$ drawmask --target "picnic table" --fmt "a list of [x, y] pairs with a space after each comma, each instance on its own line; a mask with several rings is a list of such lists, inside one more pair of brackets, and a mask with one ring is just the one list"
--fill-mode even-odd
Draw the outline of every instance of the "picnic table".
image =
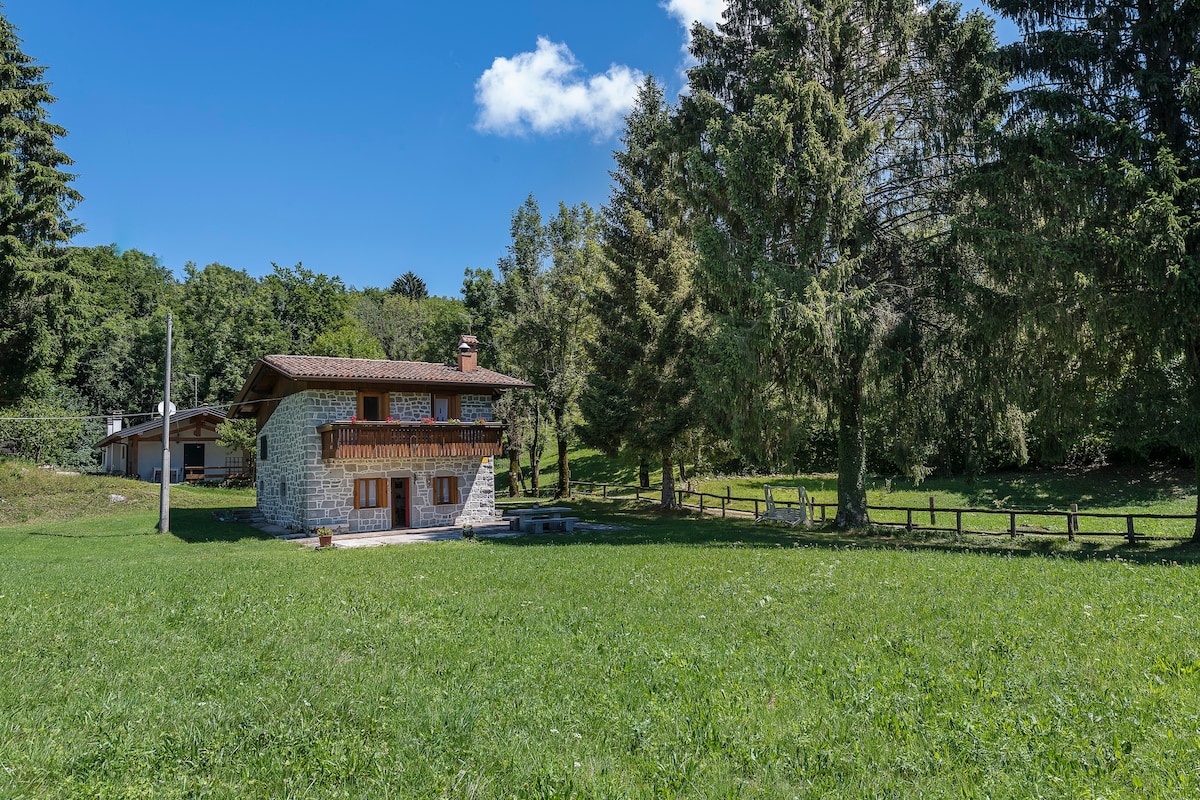
[[509, 520], [510, 530], [521, 532], [541, 533], [548, 529], [573, 532], [574, 524], [580, 520], [576, 517], [562, 516], [572, 511], [569, 507], [548, 506], [540, 507], [509, 509], [503, 512], [503, 517]]

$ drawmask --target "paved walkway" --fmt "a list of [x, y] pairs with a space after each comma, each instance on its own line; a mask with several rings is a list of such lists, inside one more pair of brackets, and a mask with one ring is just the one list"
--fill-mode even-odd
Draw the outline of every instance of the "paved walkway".
[[[452, 540], [462, 540], [461, 526], [444, 526], [440, 527], [347, 534], [338, 534], [333, 537], [333, 547], [338, 549]], [[474, 531], [477, 536], [495, 538], [520, 535], [510, 531], [507, 522], [485, 525], [474, 525]], [[297, 543], [314, 548], [318, 546], [318, 540], [315, 536], [291, 540]]]

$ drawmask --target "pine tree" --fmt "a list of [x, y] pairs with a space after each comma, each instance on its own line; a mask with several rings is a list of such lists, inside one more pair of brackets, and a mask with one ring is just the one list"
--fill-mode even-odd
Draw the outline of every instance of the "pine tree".
[[49, 121], [47, 107], [55, 101], [44, 78], [46, 69], [21, 51], [21, 42], [10, 22], [0, 14], [0, 321], [0, 406], [46, 390], [54, 374], [69, 368], [77, 315], [71, 312], [79, 282], [72, 275], [64, 245], [80, 228], [67, 214], [83, 198], [70, 184], [74, 176], [62, 170], [73, 162], [55, 145], [67, 132]]
[[640, 460], [651, 458], [661, 462], [663, 479], [661, 503], [664, 508], [675, 505], [673, 455], [680, 435], [693, 423], [691, 400], [693, 381], [690, 346], [697, 321], [691, 281], [695, 252], [684, 228], [682, 203], [674, 190], [678, 163], [668, 146], [670, 117], [661, 86], [647, 77], [625, 124], [624, 149], [614, 153], [613, 188], [608, 206], [603, 209], [604, 278], [595, 291], [592, 306], [598, 322], [596, 343], [589, 348], [592, 365], [581, 407], [586, 422], [585, 439], [614, 454], [623, 446]]
[[[1193, 455], [1200, 485], [1200, 4], [1189, 2], [1050, 0], [995, 0], [994, 8], [1017, 23], [1024, 38], [1001, 52], [1016, 81], [995, 145], [998, 155], [978, 183], [988, 201], [980, 213], [977, 231], [989, 254], [992, 279], [1026, 309], [1027, 327], [1049, 338], [1067, 338], [1087, 330], [1095, 344], [1072, 355], [1086, 359], [1095, 384], [1117, 387], [1138, 417], [1158, 393], [1178, 398], [1162, 425], [1171, 441]], [[1140, 386], [1141, 401], [1128, 396]], [[1045, 315], [1046, 300], [1057, 313]], [[1200, 517], [1194, 537], [1200, 541]]]
[[409, 270], [394, 280], [389, 291], [415, 301], [425, 300], [429, 296], [426, 282], [414, 272]]
[[925, 244], [947, 234], [953, 201], [952, 178], [972, 160], [971, 134], [977, 105], [995, 81], [979, 58], [993, 47], [990, 25], [980, 14], [959, 19], [957, 6], [939, 2], [927, 7], [905, 0], [844, 0], [832, 4], [810, 0], [733, 0], [715, 32], [696, 25], [691, 49], [699, 64], [689, 72], [694, 92], [681, 105], [681, 130], [689, 149], [684, 171], [689, 199], [697, 214], [698, 284], [712, 327], [703, 374], [707, 407], [716, 411], [735, 442], [764, 460], [780, 461], [792, 447], [797, 428], [814, 414], [831, 413], [838, 425], [838, 524], [848, 526], [867, 524], [865, 401], [883, 353], [913, 315], [911, 299], [926, 281]]

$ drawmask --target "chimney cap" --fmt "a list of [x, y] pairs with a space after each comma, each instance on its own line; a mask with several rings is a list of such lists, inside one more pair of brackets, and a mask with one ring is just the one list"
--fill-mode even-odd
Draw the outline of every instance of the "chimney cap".
[[458, 349], [461, 352], [469, 352], [471, 349], [471, 345], [464, 341], [459, 344]]

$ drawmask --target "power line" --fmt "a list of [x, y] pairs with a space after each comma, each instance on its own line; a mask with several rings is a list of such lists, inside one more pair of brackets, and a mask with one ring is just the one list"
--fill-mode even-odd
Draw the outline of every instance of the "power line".
[[[142, 412], [140, 413], [93, 415], [63, 416], [47, 417], [13, 417], [0, 415], [0, 422], [11, 421], [77, 421], [94, 420], [105, 421], [118, 418], [125, 419], [143, 417], [162, 417], [155, 412]], [[236, 406], [249, 406], [261, 403], [272, 402], [278, 398], [268, 398], [258, 400], [239, 403], [211, 404], [195, 408], [220, 409], [227, 409]], [[175, 416], [184, 412], [176, 411], [171, 416]], [[186, 409], [183, 411], [190, 411], [196, 409]]]

